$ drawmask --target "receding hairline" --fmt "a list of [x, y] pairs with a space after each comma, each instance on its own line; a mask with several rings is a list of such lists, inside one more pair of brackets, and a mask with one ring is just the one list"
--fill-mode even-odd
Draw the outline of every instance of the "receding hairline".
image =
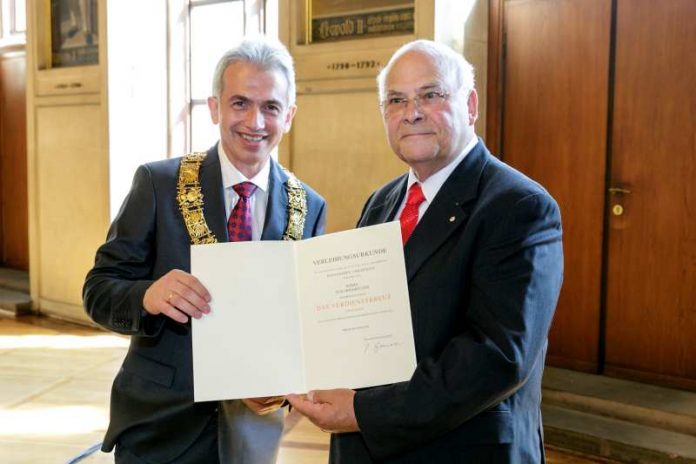
[[[394, 69], [401, 61], [413, 55], [417, 55], [427, 60], [435, 69], [437, 74], [436, 75], [437, 80], [442, 80], [444, 76], [441, 76], [441, 70], [437, 65], [437, 61], [429, 54], [417, 49], [408, 50], [401, 54], [388, 64], [388, 67], [384, 67], [383, 83], [385, 86], [384, 90], [387, 91], [386, 84]], [[424, 86], [431, 86], [436, 85], [439, 83], [434, 81], [424, 84]]]
[[[217, 98], [221, 98], [225, 87], [225, 81], [224, 77], [230, 67], [239, 64], [251, 67], [260, 72], [269, 73], [274, 73], [282, 78], [287, 87], [286, 92], [290, 89], [290, 83], [288, 78], [281, 66], [270, 64], [271, 65], [266, 65], [243, 59], [240, 59], [229, 62], [222, 71], [222, 78], [220, 82], [220, 94]], [[287, 105], [291, 105], [289, 101]]]
[[287, 48], [279, 41], [265, 37], [245, 38], [234, 47], [228, 50], [220, 57], [214, 71], [212, 93], [215, 98], [220, 98], [224, 88], [224, 74], [230, 66], [236, 63], [246, 63], [252, 65], [261, 71], [266, 72], [275, 71], [284, 76], [287, 86], [287, 102], [289, 107], [295, 104], [296, 96], [296, 91], [294, 61]]
[[394, 66], [404, 58], [414, 54], [424, 57], [432, 64], [436, 71], [437, 78], [444, 84], [465, 85], [475, 89], [474, 67], [463, 56], [446, 45], [425, 39], [420, 39], [403, 45], [395, 51], [387, 63], [380, 71], [377, 77], [378, 95], [381, 101], [386, 95], [386, 81], [392, 73]]

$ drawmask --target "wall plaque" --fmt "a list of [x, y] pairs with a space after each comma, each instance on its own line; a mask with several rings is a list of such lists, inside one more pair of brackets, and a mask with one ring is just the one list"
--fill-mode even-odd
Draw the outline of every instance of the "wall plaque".
[[414, 34], [414, 1], [392, 0], [353, 1], [345, 0], [308, 0], [308, 10], [311, 21], [311, 33], [308, 41], [314, 43], [346, 40], [358, 38], [368, 38], [395, 35]]
[[98, 19], [97, 0], [50, 0], [51, 20], [50, 24], [51, 36], [51, 67], [55, 68], [98, 64]]

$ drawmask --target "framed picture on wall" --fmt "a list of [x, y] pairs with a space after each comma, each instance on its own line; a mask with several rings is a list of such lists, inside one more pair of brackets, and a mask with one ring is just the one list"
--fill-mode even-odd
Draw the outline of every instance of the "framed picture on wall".
[[50, 0], [51, 19], [50, 23], [51, 37], [51, 67], [55, 68], [98, 64], [98, 12], [97, 0]]
[[358, 38], [363, 38], [410, 34], [414, 34], [414, 0], [307, 0], [306, 8], [310, 25], [308, 42], [313, 43], [348, 40]]

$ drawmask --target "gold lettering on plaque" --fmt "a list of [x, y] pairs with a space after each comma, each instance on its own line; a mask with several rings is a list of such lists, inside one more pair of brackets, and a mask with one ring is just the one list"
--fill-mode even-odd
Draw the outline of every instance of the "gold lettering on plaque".
[[332, 16], [313, 17], [311, 23], [311, 42], [322, 42], [389, 35], [410, 34], [414, 33], [414, 7], [378, 11], [354, 12]]

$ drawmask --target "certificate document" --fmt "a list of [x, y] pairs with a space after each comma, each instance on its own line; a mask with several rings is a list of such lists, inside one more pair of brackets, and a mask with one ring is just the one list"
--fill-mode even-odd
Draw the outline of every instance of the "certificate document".
[[192, 334], [195, 401], [203, 401], [272, 396], [306, 392], [313, 389], [360, 388], [409, 380], [416, 366], [410, 308], [399, 222], [379, 225], [330, 234], [301, 241], [256, 241], [191, 246], [191, 270], [212, 295], [211, 312], [200, 319], [192, 319]]

